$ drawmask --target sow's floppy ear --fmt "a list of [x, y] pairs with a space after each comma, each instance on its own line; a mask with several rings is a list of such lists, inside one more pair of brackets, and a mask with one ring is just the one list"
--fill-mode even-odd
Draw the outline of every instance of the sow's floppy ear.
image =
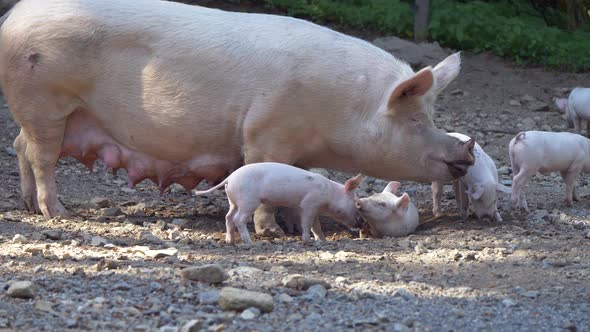
[[434, 79], [434, 92], [436, 96], [449, 85], [458, 75], [460, 71], [461, 64], [460, 51], [449, 56], [444, 60], [435, 66], [433, 71]]
[[422, 96], [426, 94], [430, 90], [433, 85], [434, 79], [433, 73], [431, 67], [426, 67], [404, 81], [398, 84], [390, 95], [388, 103], [388, 109], [394, 113], [396, 109], [396, 105], [405, 100]]
[[389, 182], [382, 192], [383, 193], [384, 193], [388, 192], [392, 194], [396, 194], [401, 184], [399, 184], [401, 183], [396, 181], [393, 181]]
[[348, 193], [352, 192], [357, 189], [362, 182], [363, 178], [362, 174], [359, 174], [354, 177], [350, 179], [347, 180], [344, 186], [345, 191]]

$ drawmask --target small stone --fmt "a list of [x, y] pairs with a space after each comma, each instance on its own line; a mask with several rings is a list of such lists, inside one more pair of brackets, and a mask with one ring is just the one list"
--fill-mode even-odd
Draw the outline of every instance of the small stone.
[[463, 91], [459, 89], [457, 89], [452, 91], [451, 90], [450, 95], [463, 95]]
[[535, 120], [531, 118], [525, 118], [521, 120], [522, 129], [526, 131], [535, 129], [536, 125], [537, 125]]
[[199, 319], [195, 319], [190, 321], [186, 323], [181, 327], [180, 332], [198, 332], [202, 331], [203, 327], [203, 321]]
[[539, 293], [538, 291], [525, 291], [527, 292], [523, 292], [521, 295], [529, 298], [534, 299], [538, 297]]
[[108, 198], [104, 197], [93, 197], [89, 202], [89, 206], [95, 209], [99, 209], [106, 208], [110, 205], [110, 201]]
[[29, 241], [26, 237], [20, 234], [16, 234], [13, 238], [12, 240], [14, 243], [18, 243], [23, 244], [30, 242]]
[[57, 229], [46, 229], [41, 232], [45, 237], [51, 240], [60, 240], [62, 237], [63, 232], [61, 230]]
[[283, 286], [290, 288], [302, 290], [305, 285], [305, 278], [303, 275], [297, 274], [291, 274], [293, 275], [288, 275], [283, 278], [282, 281]]
[[274, 301], [271, 295], [265, 293], [249, 291], [230, 287], [223, 287], [220, 293], [219, 306], [225, 310], [242, 310], [250, 307], [254, 307], [258, 308], [264, 312], [271, 312], [274, 307]]
[[552, 131], [552, 127], [551, 126], [547, 124], [543, 124], [540, 128], [541, 131], [546, 131], [550, 132]]
[[10, 155], [13, 156], [17, 156], [17, 154], [16, 150], [12, 147], [9, 146], [5, 148], [5, 152]]
[[172, 220], [172, 224], [177, 226], [182, 229], [186, 228], [189, 222], [189, 220], [185, 219], [177, 218]]
[[105, 239], [105, 238], [98, 236], [93, 236], [90, 242], [90, 246], [103, 246], [107, 244], [108, 244], [108, 240]]
[[506, 186], [509, 186], [509, 188], [512, 184], [512, 180], [501, 180], [500, 183]]
[[410, 248], [411, 243], [409, 239], [402, 239], [398, 241], [398, 245], [403, 248], [407, 249]]
[[260, 316], [261, 313], [259, 309], [255, 307], [250, 307], [252, 308], [248, 308], [241, 313], [240, 316], [242, 319], [247, 320], [251, 320], [256, 318]]
[[46, 312], [50, 313], [53, 312], [53, 305], [51, 302], [47, 301], [36, 301], [34, 305], [34, 309], [39, 311]]
[[537, 100], [535, 100], [527, 103], [527, 107], [530, 111], [537, 112], [545, 112], [550, 111], [550, 108], [548, 104]]
[[509, 298], [506, 298], [502, 300], [502, 304], [507, 307], [512, 307], [517, 305], [517, 301], [514, 300]]
[[166, 248], [168, 249], [156, 250], [145, 250], [143, 253], [148, 257], [153, 259], [157, 259], [174, 256], [178, 253], [178, 249], [174, 248]]
[[219, 299], [219, 291], [215, 289], [211, 289], [213, 290], [209, 290], [202, 292], [199, 293], [199, 298], [200, 304], [205, 305], [210, 305], [218, 303]]
[[181, 276], [186, 279], [205, 283], [214, 284], [221, 283], [230, 277], [221, 266], [217, 264], [208, 264], [208, 265], [189, 267], [181, 270]]
[[159, 221], [158, 219], [154, 225], [155, 228], [162, 231], [166, 229], [167, 225], [167, 222], [165, 220], [161, 220], [161, 218]]
[[122, 212], [120, 208], [118, 207], [111, 207], [109, 208], [102, 208], [99, 213], [100, 216], [108, 217], [112, 217], [117, 216], [122, 214]]
[[33, 283], [29, 281], [16, 281], [11, 284], [8, 289], [6, 293], [8, 296], [16, 298], [30, 299], [35, 296], [35, 287]]
[[295, 300], [291, 296], [285, 293], [283, 293], [279, 295], [278, 299], [280, 302], [287, 303], [291, 303]]
[[510, 100], [509, 103], [510, 106], [518, 107], [522, 105], [521, 104], [520, 101], [516, 100]]
[[512, 169], [510, 167], [506, 166], [501, 166], [503, 167], [498, 168], [498, 174], [501, 175], [510, 175], [512, 173]]
[[130, 206], [126, 209], [127, 214], [141, 217], [150, 216], [154, 214], [154, 212], [150, 210], [148, 205], [146, 203], [140, 202], [142, 203], [137, 203], [136, 205]]
[[404, 324], [400, 323], [395, 323], [393, 324], [392, 325], [392, 331], [397, 332], [410, 332], [411, 330], [409, 327]]
[[416, 254], [423, 254], [428, 253], [428, 250], [425, 248], [423, 244], [419, 243], [414, 247]]
[[412, 299], [415, 296], [406, 290], [407, 289], [402, 288], [398, 288], [393, 292], [392, 296], [394, 297], [398, 296], [403, 298], [406, 300]]
[[309, 288], [303, 298], [313, 301], [322, 299], [326, 297], [327, 291], [325, 287], [321, 285], [317, 284], [310, 287]]

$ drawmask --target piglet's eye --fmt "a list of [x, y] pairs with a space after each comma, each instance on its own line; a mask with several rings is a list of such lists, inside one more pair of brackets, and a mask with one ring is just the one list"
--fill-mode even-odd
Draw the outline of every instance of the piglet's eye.
[[384, 202], [380, 202], [377, 204], [381, 207], [385, 207], [386, 206]]

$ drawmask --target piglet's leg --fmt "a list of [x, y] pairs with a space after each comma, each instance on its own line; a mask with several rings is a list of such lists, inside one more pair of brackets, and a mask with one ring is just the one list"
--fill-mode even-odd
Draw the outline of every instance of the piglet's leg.
[[247, 229], [247, 224], [250, 219], [251, 219], [252, 215], [252, 213], [243, 211], [238, 208], [238, 211], [234, 219], [236, 228], [237, 228], [241, 238], [244, 243], [245, 244], [251, 246], [252, 242], [251, 238]]
[[311, 229], [312, 232], [316, 241], [325, 241], [326, 239], [324, 234], [321, 228], [320, 219], [319, 221], [319, 216], [316, 216], [314, 219]]
[[307, 243], [311, 240], [311, 236], [310, 231], [317, 213], [317, 209], [313, 208], [304, 208], [301, 212], [301, 219], [302, 237], [302, 242]]
[[524, 167], [522, 167], [519, 173], [514, 176], [513, 180], [512, 203], [516, 206], [523, 209], [528, 212], [528, 207], [525, 196], [524, 191], [525, 186], [529, 179], [529, 175]]
[[573, 195], [575, 184], [576, 179], [579, 172], [577, 171], [570, 170], [566, 172], [561, 172], [561, 175], [565, 183], [566, 187], [566, 197], [565, 201], [567, 206], [572, 206], [573, 204]]
[[432, 192], [433, 208], [432, 212], [435, 217], [438, 217], [442, 215], [441, 203], [443, 188], [443, 183], [441, 182], [432, 182], [431, 187]]
[[18, 159], [20, 179], [21, 191], [23, 201], [27, 210], [34, 213], [41, 213], [41, 211], [38, 204], [36, 186], [34, 175], [29, 161], [26, 157], [26, 139], [24, 133], [21, 128], [21, 131], [14, 141], [13, 146], [17, 153]]
[[236, 206], [230, 201], [229, 203], [230, 207], [228, 212], [226, 216], [226, 243], [233, 243], [235, 242], [234, 229], [234, 220], [237, 210]]

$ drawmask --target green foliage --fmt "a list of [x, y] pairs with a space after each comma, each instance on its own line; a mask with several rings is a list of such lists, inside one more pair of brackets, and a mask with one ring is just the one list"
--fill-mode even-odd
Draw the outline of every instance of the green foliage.
[[413, 14], [409, 5], [398, 0], [265, 0], [266, 4], [273, 8], [286, 9], [288, 15], [298, 17], [309, 18], [317, 22], [323, 23], [330, 22], [357, 29], [368, 30], [376, 32], [393, 34], [404, 37], [410, 37], [413, 32]]
[[[429, 28], [430, 37], [442, 45], [462, 50], [470, 50], [475, 52], [488, 51], [513, 59], [519, 63], [541, 64], [550, 67], [557, 67], [575, 71], [582, 70], [590, 70], [590, 23], [584, 26], [574, 33], [556, 28], [564, 23], [563, 14], [556, 10], [547, 9], [543, 17], [525, 0], [468, 1], [464, 0], [432, 0]], [[335, 23], [342, 26], [411, 38], [413, 31], [413, 13], [410, 5], [414, 0], [263, 0], [271, 7], [286, 10], [288, 15], [307, 18], [320, 23]]]

